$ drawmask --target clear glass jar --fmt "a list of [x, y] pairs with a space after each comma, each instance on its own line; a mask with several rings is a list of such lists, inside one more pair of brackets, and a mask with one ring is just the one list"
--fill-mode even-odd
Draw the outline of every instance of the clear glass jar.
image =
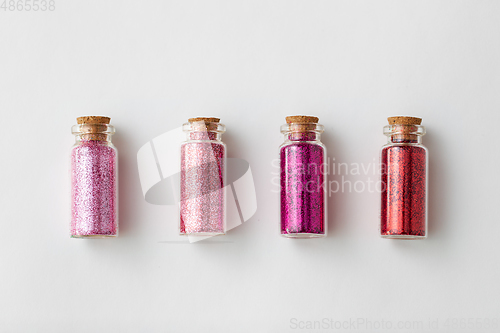
[[320, 135], [324, 131], [324, 127], [318, 123], [319, 118], [310, 116], [288, 116], [286, 120], [286, 124], [281, 127], [281, 131], [284, 135], [285, 141], [280, 147], [280, 170], [281, 192], [281, 235], [290, 238], [314, 238], [327, 236], [327, 200], [325, 183], [327, 178], [325, 165], [326, 159], [326, 148], [320, 140]]
[[75, 136], [76, 141], [71, 151], [71, 216], [70, 233], [72, 238], [102, 238], [118, 236], [118, 160], [117, 151], [110, 138], [115, 132], [114, 126], [109, 125], [110, 117], [88, 116], [77, 118], [77, 125], [72, 126], [72, 132]]
[[187, 140], [181, 144], [181, 171], [180, 190], [181, 194], [179, 231], [181, 235], [200, 236], [207, 236], [224, 235], [226, 230], [226, 146], [221, 140], [221, 136], [225, 131], [225, 127], [218, 118], [208, 117], [190, 118], [183, 126], [183, 130], [187, 135]]
[[402, 116], [388, 117], [389, 125], [384, 127], [384, 133], [388, 138], [388, 143], [382, 147], [381, 154], [381, 216], [380, 233], [383, 238], [404, 239], [423, 239], [427, 237], [427, 188], [428, 152], [422, 143], [422, 137], [425, 133], [425, 128], [421, 125], [421, 118]]

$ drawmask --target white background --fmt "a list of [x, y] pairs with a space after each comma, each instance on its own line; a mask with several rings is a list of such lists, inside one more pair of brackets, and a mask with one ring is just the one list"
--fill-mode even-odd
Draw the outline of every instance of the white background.
[[[55, 12], [0, 11], [0, 117], [1, 134], [0, 185], [0, 331], [99, 332], [287, 332], [309, 321], [335, 320], [355, 332], [367, 327], [346, 325], [361, 318], [375, 323], [437, 320], [442, 332], [453, 319], [475, 322], [464, 331], [481, 332], [478, 322], [499, 318], [500, 270], [498, 263], [500, 222], [499, 162], [500, 58], [500, 3], [495, 1], [381, 1], [56, 1]], [[403, 114], [421, 116], [429, 134], [423, 139], [430, 152], [429, 239], [422, 241], [393, 241], [378, 238], [379, 193], [338, 192], [329, 198], [329, 237], [317, 240], [292, 240], [279, 237], [279, 197], [272, 182], [273, 162], [283, 139], [278, 129], [287, 114], [316, 114], [327, 129], [323, 137], [330, 157], [342, 163], [374, 163], [386, 139], [381, 132], [388, 115]], [[258, 211], [251, 219], [224, 237], [197, 244], [163, 243], [176, 237], [177, 208], [147, 204], [142, 196], [136, 161], [137, 150], [151, 139], [184, 123], [189, 116], [219, 116], [228, 128], [223, 137], [230, 156], [249, 161], [256, 184]], [[68, 158], [73, 139], [70, 129], [78, 115], [109, 115], [118, 131], [113, 140], [120, 153], [120, 237], [106, 240], [69, 239], [69, 199]], [[376, 180], [376, 175], [346, 175], [350, 182]]]

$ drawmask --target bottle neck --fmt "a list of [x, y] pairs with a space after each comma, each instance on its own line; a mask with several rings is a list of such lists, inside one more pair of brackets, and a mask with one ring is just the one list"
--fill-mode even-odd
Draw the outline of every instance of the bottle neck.
[[183, 125], [183, 131], [186, 133], [188, 141], [192, 140], [207, 141], [216, 141], [221, 142], [221, 136], [225, 131], [225, 127], [223, 124], [211, 122], [199, 121], [194, 122], [188, 122]]
[[111, 136], [116, 132], [113, 126], [106, 124], [79, 124], [72, 127], [72, 132], [75, 136], [76, 143], [94, 142], [99, 143], [111, 143]]
[[75, 135], [75, 142], [78, 143], [82, 143], [91, 142], [107, 144], [105, 143], [111, 143], [111, 135], [107, 134], [97, 133], [89, 133], [85, 134], [79, 134]]
[[392, 144], [403, 143], [421, 144], [422, 142], [422, 136], [418, 135], [400, 135], [396, 134], [394, 135], [388, 136], [388, 143]]
[[292, 141], [320, 141], [320, 133], [313, 131], [291, 131], [293, 132], [284, 133], [285, 140]]
[[303, 141], [314, 142], [320, 142], [321, 134], [324, 130], [324, 128], [322, 125], [315, 123], [288, 123], [281, 126], [281, 132], [284, 135], [285, 141], [290, 141], [299, 142]]
[[384, 127], [384, 133], [388, 138], [388, 144], [401, 144], [405, 143], [412, 144], [422, 144], [422, 136], [425, 135], [425, 127], [418, 125], [403, 125], [397, 124], [395, 125], [388, 125]]

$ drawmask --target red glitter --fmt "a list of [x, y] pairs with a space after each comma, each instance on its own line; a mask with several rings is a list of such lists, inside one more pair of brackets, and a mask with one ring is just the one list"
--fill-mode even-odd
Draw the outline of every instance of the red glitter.
[[405, 145], [400, 146], [388, 146], [382, 149], [381, 159], [382, 165], [382, 185], [383, 183], [381, 218], [381, 236], [387, 236], [391, 235], [402, 238], [414, 238], [426, 236], [426, 168], [427, 152], [425, 148], [421, 146]]

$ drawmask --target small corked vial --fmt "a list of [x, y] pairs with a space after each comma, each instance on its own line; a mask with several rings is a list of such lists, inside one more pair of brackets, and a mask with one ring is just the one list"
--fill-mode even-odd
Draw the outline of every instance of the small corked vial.
[[180, 215], [179, 231], [180, 235], [199, 236], [207, 236], [224, 235], [226, 231], [226, 146], [220, 138], [225, 131], [225, 126], [221, 124], [219, 118], [211, 117], [190, 118], [182, 127], [187, 136], [187, 140], [181, 144]]
[[381, 210], [380, 233], [383, 238], [402, 239], [424, 239], [428, 236], [427, 225], [427, 196], [428, 150], [422, 143], [422, 137], [425, 133], [425, 129], [421, 124], [422, 118], [406, 116], [396, 116], [388, 118], [389, 125], [384, 126], [384, 133], [388, 138], [388, 143], [381, 148]]
[[105, 238], [118, 236], [118, 166], [117, 151], [111, 140], [111, 136], [115, 133], [115, 129], [110, 123], [110, 118], [103, 116], [85, 116], [77, 118], [77, 125], [72, 126], [72, 132], [75, 136], [75, 143], [71, 150], [71, 163], [70, 167], [71, 181], [71, 213], [70, 234], [72, 238]]
[[324, 184], [327, 176], [325, 167], [326, 155], [326, 148], [320, 140], [320, 136], [324, 129], [319, 123], [319, 117], [298, 115], [286, 117], [286, 124], [281, 126], [281, 132], [284, 136], [284, 142], [280, 147], [281, 220], [281, 235], [288, 238], [315, 238], [327, 236], [327, 199]]

